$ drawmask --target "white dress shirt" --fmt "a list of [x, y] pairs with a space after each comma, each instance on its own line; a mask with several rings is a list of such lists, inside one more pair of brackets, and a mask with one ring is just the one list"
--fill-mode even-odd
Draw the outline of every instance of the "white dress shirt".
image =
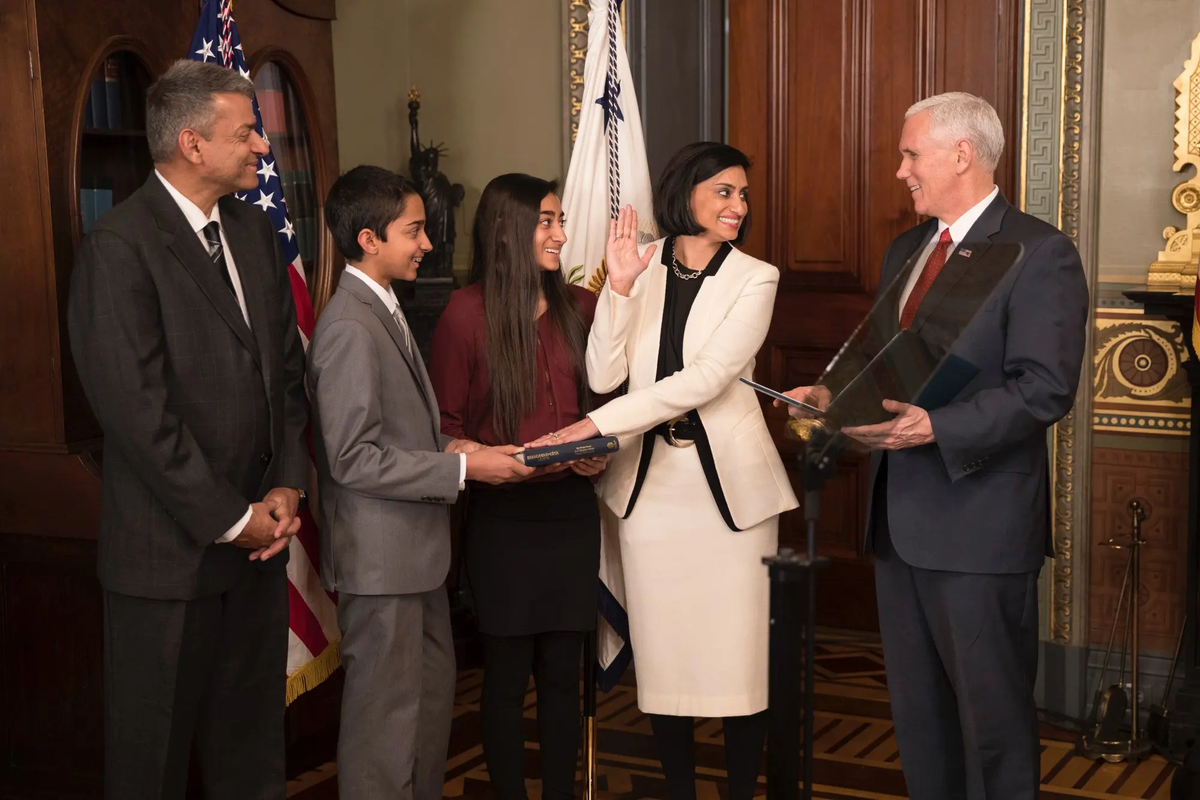
[[984, 211], [989, 206], [999, 193], [999, 188], [994, 186], [992, 191], [982, 200], [958, 218], [954, 223], [949, 225], [939, 219], [937, 228], [926, 245], [919, 262], [920, 266], [914, 268], [910, 274], [906, 285], [899, 302], [898, 317], [902, 316], [907, 301], [924, 269], [924, 267], [942, 235], [942, 232], [948, 228], [952, 240], [947, 253], [947, 261]]
[[220, 236], [224, 257], [232, 283], [237, 302], [248, 327], [250, 323], [239, 274], [226, 238], [225, 231], [220, 219], [219, 204], [214, 204], [211, 211], [207, 216], [190, 200], [169, 183], [156, 169], [155, 173], [182, 211], [207, 252], [208, 244], [203, 229], [211, 222], [216, 221], [220, 227]]
[[[220, 222], [219, 204], [214, 204], [210, 214], [206, 216], [195, 204], [181, 193], [156, 169], [155, 174], [169, 193], [185, 216], [189, 224], [196, 233], [205, 251], [208, 252], [208, 244], [204, 234], [204, 228], [212, 221]], [[239, 274], [235, 265], [225, 234], [224, 227], [220, 226], [220, 235], [224, 256], [238, 305], [248, 328], [250, 323]], [[251, 508], [249, 505], [244, 515], [228, 531], [215, 541], [215, 543], [227, 543], [239, 536], [251, 517]]]
[[[399, 324], [412, 357], [417, 358], [420, 354], [413, 353], [411, 335], [405, 316], [399, 305], [398, 300], [391, 286], [385, 288], [369, 276], [348, 262], [345, 267], [345, 272], [366, 284], [381, 300], [391, 315], [399, 320]], [[466, 465], [466, 454], [460, 454], [460, 472], [459, 491], [465, 490]]]

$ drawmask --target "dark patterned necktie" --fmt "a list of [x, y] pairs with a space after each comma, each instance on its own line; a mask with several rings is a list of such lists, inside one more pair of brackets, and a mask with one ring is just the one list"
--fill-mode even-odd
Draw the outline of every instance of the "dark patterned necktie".
[[925, 263], [924, 267], [905, 304], [901, 315], [900, 328], [907, 329], [912, 325], [921, 303], [929, 289], [946, 263], [948, 250], [953, 241], [948, 227], [943, 232], [937, 244]]
[[220, 224], [216, 221], [211, 221], [204, 227], [203, 231], [207, 246], [209, 255], [213, 263], [230, 292], [236, 295], [225, 257], [220, 235]]

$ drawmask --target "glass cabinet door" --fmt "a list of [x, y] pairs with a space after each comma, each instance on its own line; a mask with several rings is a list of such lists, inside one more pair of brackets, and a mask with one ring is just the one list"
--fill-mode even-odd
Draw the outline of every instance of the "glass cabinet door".
[[119, 51], [106, 56], [91, 79], [80, 138], [76, 217], [79, 221], [79, 234], [86, 234], [98, 217], [126, 198], [143, 184], [153, 168], [146, 139], [145, 124], [145, 95], [151, 81], [149, 72], [137, 56], [129, 52]]
[[254, 81], [263, 127], [272, 148], [287, 210], [293, 226], [309, 286], [313, 286], [318, 262], [317, 241], [319, 225], [312, 150], [302, 103], [285, 68], [276, 62], [267, 62], [255, 74]]

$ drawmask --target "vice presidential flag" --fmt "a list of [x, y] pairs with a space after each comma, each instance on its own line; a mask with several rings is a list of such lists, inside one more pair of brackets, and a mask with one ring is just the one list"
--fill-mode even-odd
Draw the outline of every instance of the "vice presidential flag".
[[[611, 221], [620, 208], [629, 203], [639, 213], [639, 241], [648, 242], [658, 238], [653, 219], [652, 193], [641, 123], [619, 19], [620, 0], [592, 0], [584, 72], [584, 89], [578, 131], [565, 184], [563, 202], [568, 240], [561, 257], [570, 283], [581, 283], [598, 294], [603, 287], [607, 270], [603, 259]], [[606, 692], [615, 684], [631, 659], [616, 516], [602, 505], [601, 588], [598, 640], [599, 683]]]
[[[323, 681], [339, 664], [339, 630], [337, 624], [335, 599], [321, 588], [319, 577], [319, 546], [317, 525], [306, 508], [300, 514], [303, 526], [289, 544], [288, 582], [289, 600], [289, 640], [287, 696], [288, 702]], [[259, 160], [258, 188], [236, 197], [260, 207], [267, 213], [275, 230], [288, 269], [300, 335], [306, 349], [313, 331], [314, 314], [294, 229], [287, 212], [277, 163], [272, 150]], [[188, 58], [218, 64], [250, 78], [229, 0], [206, 0], [189, 49]], [[257, 97], [253, 101], [257, 133], [267, 141], [258, 102]]]

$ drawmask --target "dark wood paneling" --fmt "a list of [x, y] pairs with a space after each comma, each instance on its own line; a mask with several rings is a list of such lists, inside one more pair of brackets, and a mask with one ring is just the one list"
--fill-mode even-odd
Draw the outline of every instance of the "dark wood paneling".
[[984, 98], [994, 106], [1005, 129], [1007, 145], [997, 171], [997, 183], [1010, 201], [1017, 201], [1018, 150], [1017, 137], [1019, 133], [1021, 57], [1018, 45], [1021, 41], [1021, 2], [1017, 0], [993, 0], [963, 3], [958, 0], [936, 0], [938, 68], [935, 72], [935, 91], [967, 91]]
[[335, 20], [336, 16], [335, 0], [272, 0], [280, 7], [294, 14], [320, 20]]
[[727, 123], [730, 143], [742, 150], [751, 161], [750, 180], [750, 196], [755, 220], [744, 241], [743, 249], [763, 258], [767, 251], [767, 232], [772, 220], [766, 210], [778, 200], [769, 193], [772, 187], [766, 174], [770, 161], [768, 150], [768, 85], [771, 21], [769, 3], [760, 0], [730, 3], [729, 10], [728, 64], [729, 112]]
[[782, 120], [781, 141], [773, 147], [781, 157], [771, 175], [788, 187], [796, 187], [804, 196], [804, 202], [790, 204], [780, 213], [770, 212], [784, 223], [773, 230], [778, 238], [774, 247], [786, 254], [779, 266], [791, 273], [815, 273], [810, 280], [826, 276], [839, 283], [846, 281], [858, 282], [852, 274], [855, 264], [858, 182], [858, 161], [853, 156], [857, 113], [856, 83], [841, 78], [854, 72], [859, 56], [858, 18], [853, 0], [829, 0], [799, 9], [790, 3], [786, 15], [787, 36], [780, 71], [789, 87], [796, 87], [788, 103], [778, 113]]
[[67, 540], [48, 537], [0, 533], [0, 719], [0, 740], [4, 748], [0, 787], [8, 780], [25, 782], [35, 775], [68, 777], [80, 784], [97, 783], [101, 772], [102, 712], [102, 595], [95, 571], [95, 540]]
[[[866, 189], [859, 231], [864, 240], [862, 270], [868, 277], [864, 283], [872, 293], [877, 285], [884, 256], [890, 241], [917, 222], [909, 191], [895, 176], [899, 166], [898, 145], [905, 111], [923, 92], [922, 27], [923, 19], [921, 2], [875, 2], [871, 7], [870, 19], [866, 26], [868, 40], [866, 46], [871, 58], [864, 88], [865, 108], [862, 156]], [[881, 65], [896, 65], [892, 68], [880, 68]]]
[[[92, 76], [108, 52], [132, 51], [155, 77], [174, 60], [185, 56], [198, 15], [199, 4], [191, 1], [172, 5], [104, 2], [82, 5], [72, 0], [38, 0], [36, 64], [40, 84], [51, 217], [53, 221], [54, 269], [48, 272], [39, 264], [35, 270], [49, 279], [51, 362], [55, 367], [55, 393], [62, 398], [63, 411], [52, 441], [71, 442], [94, 438], [100, 433], [74, 377], [65, 327], [65, 306], [79, 233], [76, 197], [79, 163], [79, 136]], [[288, 69], [305, 98], [305, 114], [312, 133], [316, 196], [323, 199], [338, 170], [331, 30], [329, 22], [295, 15], [270, 0], [245, 0], [237, 4], [236, 17], [245, 53], [252, 62], [258, 54], [274, 51], [304, 69]], [[318, 278], [313, 289], [315, 306], [322, 306], [332, 287], [331, 278], [334, 253], [322, 224]]]
[[[81, 231], [78, 196], [81, 167], [81, 134], [92, 78], [109, 52], [132, 52], [152, 78], [186, 53], [201, 5], [199, 0], [96, 0], [0, 0], [0, 172], [6, 181], [0, 236], [4, 244], [0, 274], [0, 552], [0, 797], [99, 797], [102, 744], [102, 606], [95, 570], [95, 538], [99, 519], [102, 442], [71, 363], [65, 322], [69, 280]], [[313, 147], [315, 193], [322, 200], [338, 169], [331, 27], [333, 0], [237, 0], [235, 11], [247, 56], [283, 60], [302, 95]], [[333, 682], [299, 701], [288, 717], [289, 746], [331, 757], [330, 731], [336, 734], [338, 683]], [[323, 226], [313, 304], [319, 309], [330, 292], [334, 250]], [[83, 168], [118, 157], [118, 147], [100, 143]], [[139, 183], [150, 171], [144, 162], [135, 170]], [[136, 177], [128, 174], [117, 189], [124, 192]]]
[[[904, 185], [894, 176], [899, 165], [898, 142], [907, 107], [921, 98], [940, 91], [968, 90], [994, 103], [1010, 136], [1016, 132], [1019, 0], [980, 0], [966, 4], [943, 0], [740, 0], [729, 5], [729, 141], [752, 157], [751, 186], [755, 225], [743, 249], [780, 267], [782, 274], [771, 330], [760, 357], [757, 379], [784, 388], [813, 382], [872, 305], [884, 254], [892, 238], [919, 222]], [[872, 567], [858, 556], [866, 505], [865, 461], [857, 457], [830, 482], [822, 508], [822, 541], [836, 561], [822, 591], [833, 584], [856, 601], [822, 603], [821, 620], [824, 624], [875, 627]], [[996, 180], [1010, 198], [1015, 181], [1014, 159], [1006, 155]], [[798, 445], [778, 435], [777, 443], [788, 458], [798, 453]], [[778, 432], [784, 429], [777, 412], [768, 411]], [[785, 519], [785, 531], [801, 523]]]
[[44, 336], [30, 336], [31, 331], [43, 334], [54, 326], [50, 284], [45, 270], [48, 239], [45, 157], [40, 129], [39, 100], [31, 74], [31, 36], [32, 8], [26, 8], [26, 0], [0, 0], [0, 97], [4, 98], [0, 118], [0, 173], [4, 179], [5, 200], [0, 218], [0, 240], [5, 243], [0, 259], [0, 383], [0, 442], [32, 440], [53, 441], [55, 430], [55, 389], [53, 377], [53, 351]]
[[77, 454], [0, 452], [0, 532], [75, 539], [96, 539], [99, 515], [101, 487], [98, 467], [89, 453]]

